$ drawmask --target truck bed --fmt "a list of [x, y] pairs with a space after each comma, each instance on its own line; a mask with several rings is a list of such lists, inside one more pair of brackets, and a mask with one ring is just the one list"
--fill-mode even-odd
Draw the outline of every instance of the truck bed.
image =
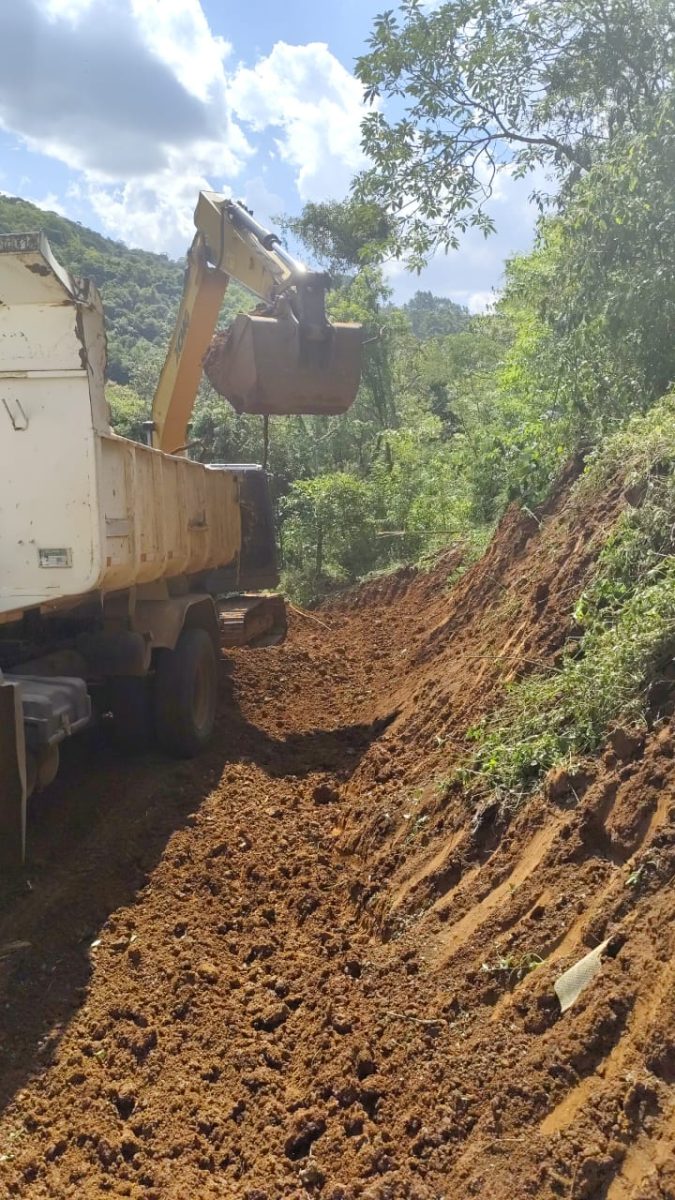
[[52, 256], [45, 238], [39, 234], [0, 237], [0, 598], [0, 622], [13, 621], [29, 608], [61, 606], [93, 592], [109, 592], [226, 566], [237, 560], [241, 539], [237, 468], [212, 468], [118, 437], [111, 431], [104, 392], [105, 336], [101, 303], [95, 288], [73, 280]]

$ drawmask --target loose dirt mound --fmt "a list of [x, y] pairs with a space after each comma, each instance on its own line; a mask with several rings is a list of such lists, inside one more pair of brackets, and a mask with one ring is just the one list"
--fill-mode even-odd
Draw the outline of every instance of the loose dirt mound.
[[[180, 1199], [191, 1197], [423, 1200], [565, 1198], [654, 1200], [674, 1196], [675, 1080], [673, 941], [675, 846], [675, 742], [665, 725], [647, 739], [626, 738], [589, 769], [582, 789], [533, 799], [507, 827], [437, 785], [463, 750], [466, 727], [497, 703], [506, 681], [555, 658], [570, 632], [569, 613], [623, 501], [617, 487], [581, 516], [564, 487], [544, 514], [509, 513], [487, 555], [451, 588], [461, 555], [451, 554], [428, 576], [406, 572], [372, 583], [314, 614], [296, 615], [284, 648], [233, 653], [224, 660], [219, 732], [214, 748], [198, 763], [175, 765], [154, 757], [125, 765], [96, 740], [74, 746], [59, 783], [34, 819], [32, 864], [26, 878], [6, 890], [0, 923], [0, 945], [23, 940], [29, 946], [4, 953], [0, 1015], [0, 1191], [10, 1197]], [[559, 972], [608, 937], [608, 952], [597, 978], [563, 1017], [552, 987]]]

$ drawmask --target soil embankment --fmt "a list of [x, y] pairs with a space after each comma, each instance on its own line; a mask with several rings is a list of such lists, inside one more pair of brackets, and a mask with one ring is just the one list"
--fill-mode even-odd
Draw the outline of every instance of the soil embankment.
[[[674, 985], [675, 739], [667, 721], [646, 738], [623, 739], [590, 766], [581, 788], [533, 798], [509, 823], [438, 786], [464, 749], [465, 729], [497, 702], [507, 681], [553, 661], [569, 633], [570, 611], [623, 500], [617, 487], [580, 515], [564, 486], [543, 514], [508, 513], [487, 555], [450, 589], [459, 556], [450, 554], [427, 576], [407, 571], [352, 592], [313, 616], [294, 616], [286, 646], [225, 656], [217, 741], [202, 761], [175, 765], [155, 756], [124, 764], [95, 739], [72, 747], [60, 779], [35, 815], [28, 877], [5, 892], [0, 913], [0, 943], [27, 942], [0, 961], [0, 1195], [47, 1200], [233, 1198], [319, 1197], [323, 1200], [522, 1200], [660, 1200], [675, 1196], [675, 989]], [[558, 974], [607, 937], [611, 944], [599, 975], [563, 1017], [552, 987]]]

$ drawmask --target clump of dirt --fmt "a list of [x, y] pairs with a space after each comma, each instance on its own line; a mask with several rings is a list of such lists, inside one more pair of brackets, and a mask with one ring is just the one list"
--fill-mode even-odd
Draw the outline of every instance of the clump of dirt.
[[[224, 655], [218, 737], [201, 761], [176, 765], [155, 756], [124, 763], [96, 738], [73, 745], [59, 781], [33, 819], [31, 865], [25, 877], [6, 886], [0, 917], [0, 945], [26, 943], [0, 959], [0, 1184], [4, 1195], [41, 1200], [119, 1196], [148, 1200], [200, 1198], [362, 1200], [653, 1199], [675, 1195], [675, 1018], [674, 1005], [675, 737], [667, 722], [645, 738], [616, 739], [581, 777], [557, 779], [506, 825], [438, 784], [464, 750], [465, 728], [497, 703], [508, 680], [554, 660], [571, 631], [570, 612], [622, 504], [620, 488], [607, 490], [580, 515], [566, 482], [546, 510], [536, 516], [511, 509], [486, 555], [453, 586], [460, 554], [452, 552], [428, 574], [406, 571], [371, 583], [310, 614], [293, 613], [286, 646]], [[563, 1016], [552, 986], [561, 972], [606, 938], [610, 941], [599, 974]]]
[[[203, 363], [203, 370], [211, 385], [217, 393], [229, 400], [231, 388], [231, 341], [230, 328], [215, 334], [205, 355]], [[237, 411], [242, 411], [238, 406]]]

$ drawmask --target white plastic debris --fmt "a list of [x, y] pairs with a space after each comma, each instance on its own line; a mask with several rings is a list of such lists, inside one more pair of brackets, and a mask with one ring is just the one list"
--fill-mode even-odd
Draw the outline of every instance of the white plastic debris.
[[554, 988], [559, 1001], [562, 1013], [566, 1012], [575, 1002], [581, 993], [593, 979], [600, 969], [602, 956], [609, 944], [609, 938], [587, 954], [573, 966], [566, 971], [555, 981]]

